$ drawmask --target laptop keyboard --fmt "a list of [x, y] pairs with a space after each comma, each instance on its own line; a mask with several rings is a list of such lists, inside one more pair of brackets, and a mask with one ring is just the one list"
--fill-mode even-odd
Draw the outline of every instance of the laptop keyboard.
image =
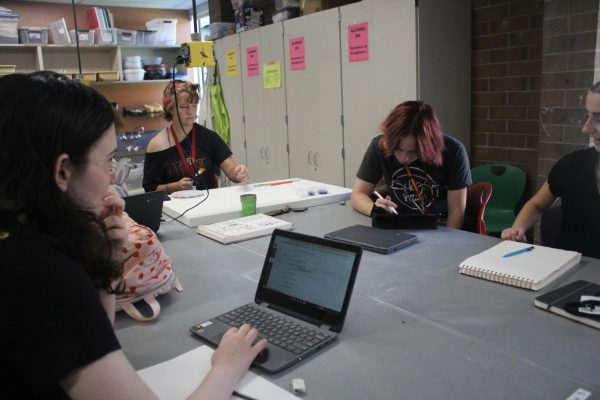
[[258, 339], [266, 338], [270, 345], [274, 345], [295, 354], [301, 354], [306, 350], [317, 345], [331, 336], [318, 329], [309, 328], [290, 320], [268, 312], [255, 305], [249, 304], [238, 308], [226, 314], [219, 316], [217, 319], [233, 327], [238, 327], [244, 324], [248, 324], [259, 331]]

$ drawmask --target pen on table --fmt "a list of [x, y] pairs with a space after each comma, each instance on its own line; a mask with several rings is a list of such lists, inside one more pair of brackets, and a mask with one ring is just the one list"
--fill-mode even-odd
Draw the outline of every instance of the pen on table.
[[532, 245], [533, 246], [526, 247], [522, 249], [511, 252], [503, 255], [504, 258], [511, 257], [516, 255], [534, 250], [534, 246]]
[[237, 397], [246, 400], [256, 400], [255, 398], [245, 395], [237, 391], [235, 391], [231, 394], [235, 397]]
[[[393, 213], [397, 215], [398, 215], [397, 211], [392, 207], [388, 205], [386, 208]], [[381, 199], [385, 199], [376, 191], [372, 192], [379, 198]]]

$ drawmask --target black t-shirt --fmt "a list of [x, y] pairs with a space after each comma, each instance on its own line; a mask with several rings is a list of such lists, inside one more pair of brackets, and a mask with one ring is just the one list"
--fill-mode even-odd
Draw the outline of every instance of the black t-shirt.
[[548, 176], [549, 189], [553, 195], [561, 198], [562, 222], [558, 238], [559, 248], [581, 252], [585, 256], [600, 258], [600, 195], [596, 186], [595, 166], [599, 156], [594, 147], [586, 149], [575, 151], [562, 158], [553, 166]]
[[[217, 133], [198, 124], [194, 124], [196, 132], [196, 157], [193, 163], [195, 171], [200, 171], [200, 178], [196, 185], [196, 189], [216, 188], [215, 174], [218, 170], [221, 163], [233, 154], [226, 143], [219, 137]], [[159, 152], [146, 153], [144, 165], [143, 187], [147, 192], [156, 190], [158, 185], [179, 181], [182, 177], [189, 177], [176, 146], [173, 146]], [[186, 157], [191, 157], [192, 135], [190, 131], [186, 139], [180, 142]]]
[[8, 237], [0, 240], [4, 281], [0, 297], [6, 318], [3, 323], [5, 342], [1, 373], [4, 378], [5, 386], [2, 391], [5, 398], [30, 398], [51, 399], [68, 398], [57, 383], [74, 370], [84, 366], [120, 348], [112, 326], [100, 301], [98, 291], [94, 288], [90, 279], [79, 264], [62, 253], [58, 247], [51, 244], [53, 239], [32, 231], [20, 224], [8, 221], [0, 215], [0, 231], [8, 232]]
[[392, 201], [397, 204], [399, 212], [410, 213], [438, 212], [447, 215], [447, 190], [457, 190], [467, 187], [472, 183], [467, 153], [462, 143], [451, 136], [444, 135], [444, 139], [446, 148], [443, 153], [443, 162], [441, 166], [429, 165], [417, 160], [407, 165], [421, 194], [421, 199], [416, 192], [404, 165], [392, 154], [386, 157], [384, 152], [378, 147], [382, 134], [373, 139], [368, 147], [356, 176], [364, 181], [377, 184], [382, 177], [389, 188]]

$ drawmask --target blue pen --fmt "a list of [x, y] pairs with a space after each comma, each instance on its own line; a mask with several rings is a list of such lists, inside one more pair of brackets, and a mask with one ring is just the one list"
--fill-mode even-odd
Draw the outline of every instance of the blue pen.
[[523, 253], [531, 251], [535, 248], [534, 247], [533, 245], [522, 249], [505, 254], [501, 257], [505, 258], [510, 257]]

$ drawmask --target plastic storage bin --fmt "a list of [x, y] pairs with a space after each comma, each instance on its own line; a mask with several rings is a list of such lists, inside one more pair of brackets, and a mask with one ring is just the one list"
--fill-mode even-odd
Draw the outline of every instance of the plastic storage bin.
[[48, 36], [49, 30], [48, 28], [32, 27], [24, 27], [19, 29], [19, 42], [23, 44], [48, 44]]
[[129, 30], [117, 29], [117, 44], [122, 45], [129, 45], [131, 46], [136, 45], [136, 41], [137, 31], [131, 30]]
[[101, 45], [117, 45], [117, 28], [108, 28], [106, 29], [95, 29], [95, 40], [96, 44]]
[[176, 33], [177, 19], [171, 19], [159, 18], [146, 22], [146, 26], [149, 30], [153, 30], [157, 31], [156, 45], [170, 46], [174, 46], [176, 43]]
[[137, 32], [136, 45], [141, 46], [156, 46], [157, 31], [153, 30], [137, 30]]
[[221, 22], [216, 22], [205, 26], [201, 28], [202, 40], [215, 40], [227, 35], [235, 33], [235, 23]]
[[52, 38], [54, 44], [65, 45], [71, 44], [70, 36], [69, 35], [64, 18], [59, 19], [61, 20], [54, 21], [49, 23], [49, 27]]
[[124, 69], [123, 71], [125, 80], [128, 81], [140, 81], [144, 80], [144, 76], [146, 71], [143, 69]]
[[[94, 30], [77, 30], [77, 34], [79, 41], [79, 46], [90, 46], [94, 45], [95, 41], [95, 34]], [[70, 30], [69, 33], [72, 45], [77, 43], [75, 34], [75, 30]]]

